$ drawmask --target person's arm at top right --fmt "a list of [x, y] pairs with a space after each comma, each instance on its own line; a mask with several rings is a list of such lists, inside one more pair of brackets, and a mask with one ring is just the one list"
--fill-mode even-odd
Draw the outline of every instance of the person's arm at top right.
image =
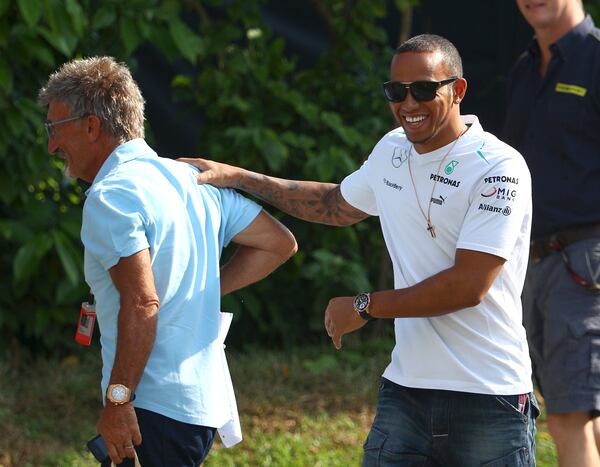
[[354, 224], [366, 218], [368, 214], [354, 207], [344, 200], [341, 194], [339, 184], [305, 181], [287, 180], [253, 172], [237, 167], [200, 158], [180, 158], [179, 161], [191, 164], [201, 170], [196, 176], [198, 183], [203, 184], [207, 183], [221, 187], [228, 187], [242, 190], [255, 196], [282, 211], [297, 218], [311, 222], [337, 226], [345, 226]]

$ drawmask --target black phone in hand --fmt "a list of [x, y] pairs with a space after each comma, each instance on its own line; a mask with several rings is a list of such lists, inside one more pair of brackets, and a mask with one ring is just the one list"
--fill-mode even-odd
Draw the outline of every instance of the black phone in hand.
[[101, 435], [99, 434], [92, 439], [87, 442], [87, 446], [90, 451], [98, 461], [102, 463], [108, 459], [109, 455], [107, 450], [106, 445]]

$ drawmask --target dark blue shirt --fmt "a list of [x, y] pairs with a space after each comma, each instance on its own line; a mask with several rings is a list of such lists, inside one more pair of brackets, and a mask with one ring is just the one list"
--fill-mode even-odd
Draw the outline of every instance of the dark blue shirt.
[[590, 16], [550, 47], [552, 56], [544, 78], [539, 74], [540, 50], [535, 38], [528, 50], [520, 57], [511, 71], [508, 82], [508, 107], [503, 133], [503, 139], [522, 153], [528, 163], [531, 173], [534, 211], [533, 216], [532, 237], [537, 238], [551, 234], [561, 229], [600, 222], [600, 30], [595, 26]]

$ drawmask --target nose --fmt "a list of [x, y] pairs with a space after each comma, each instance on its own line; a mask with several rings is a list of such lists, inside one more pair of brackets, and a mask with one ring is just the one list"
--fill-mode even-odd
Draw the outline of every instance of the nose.
[[401, 119], [401, 115], [414, 113], [418, 109], [420, 105], [418, 101], [417, 102], [409, 91], [406, 97], [402, 102], [394, 103], [390, 103], [393, 113], [400, 122]]
[[407, 94], [405, 99], [400, 104], [403, 110], [407, 110], [408, 111], [416, 109], [416, 108], [420, 106], [419, 101], [416, 100], [412, 94], [412, 91], [409, 91]]
[[59, 147], [54, 140], [54, 138], [53, 136], [49, 136], [48, 139], [47, 148], [49, 153], [53, 154], [57, 152], [59, 148]]

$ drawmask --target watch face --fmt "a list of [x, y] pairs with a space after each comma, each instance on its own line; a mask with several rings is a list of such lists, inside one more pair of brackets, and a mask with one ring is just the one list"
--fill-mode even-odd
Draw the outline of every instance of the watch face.
[[127, 396], [125, 388], [121, 386], [117, 386], [112, 388], [111, 393], [111, 397], [116, 401], [125, 401]]
[[357, 295], [354, 302], [354, 306], [357, 311], [362, 311], [366, 309], [369, 303], [369, 298], [368, 294], [364, 293], [360, 293], [362, 294]]

